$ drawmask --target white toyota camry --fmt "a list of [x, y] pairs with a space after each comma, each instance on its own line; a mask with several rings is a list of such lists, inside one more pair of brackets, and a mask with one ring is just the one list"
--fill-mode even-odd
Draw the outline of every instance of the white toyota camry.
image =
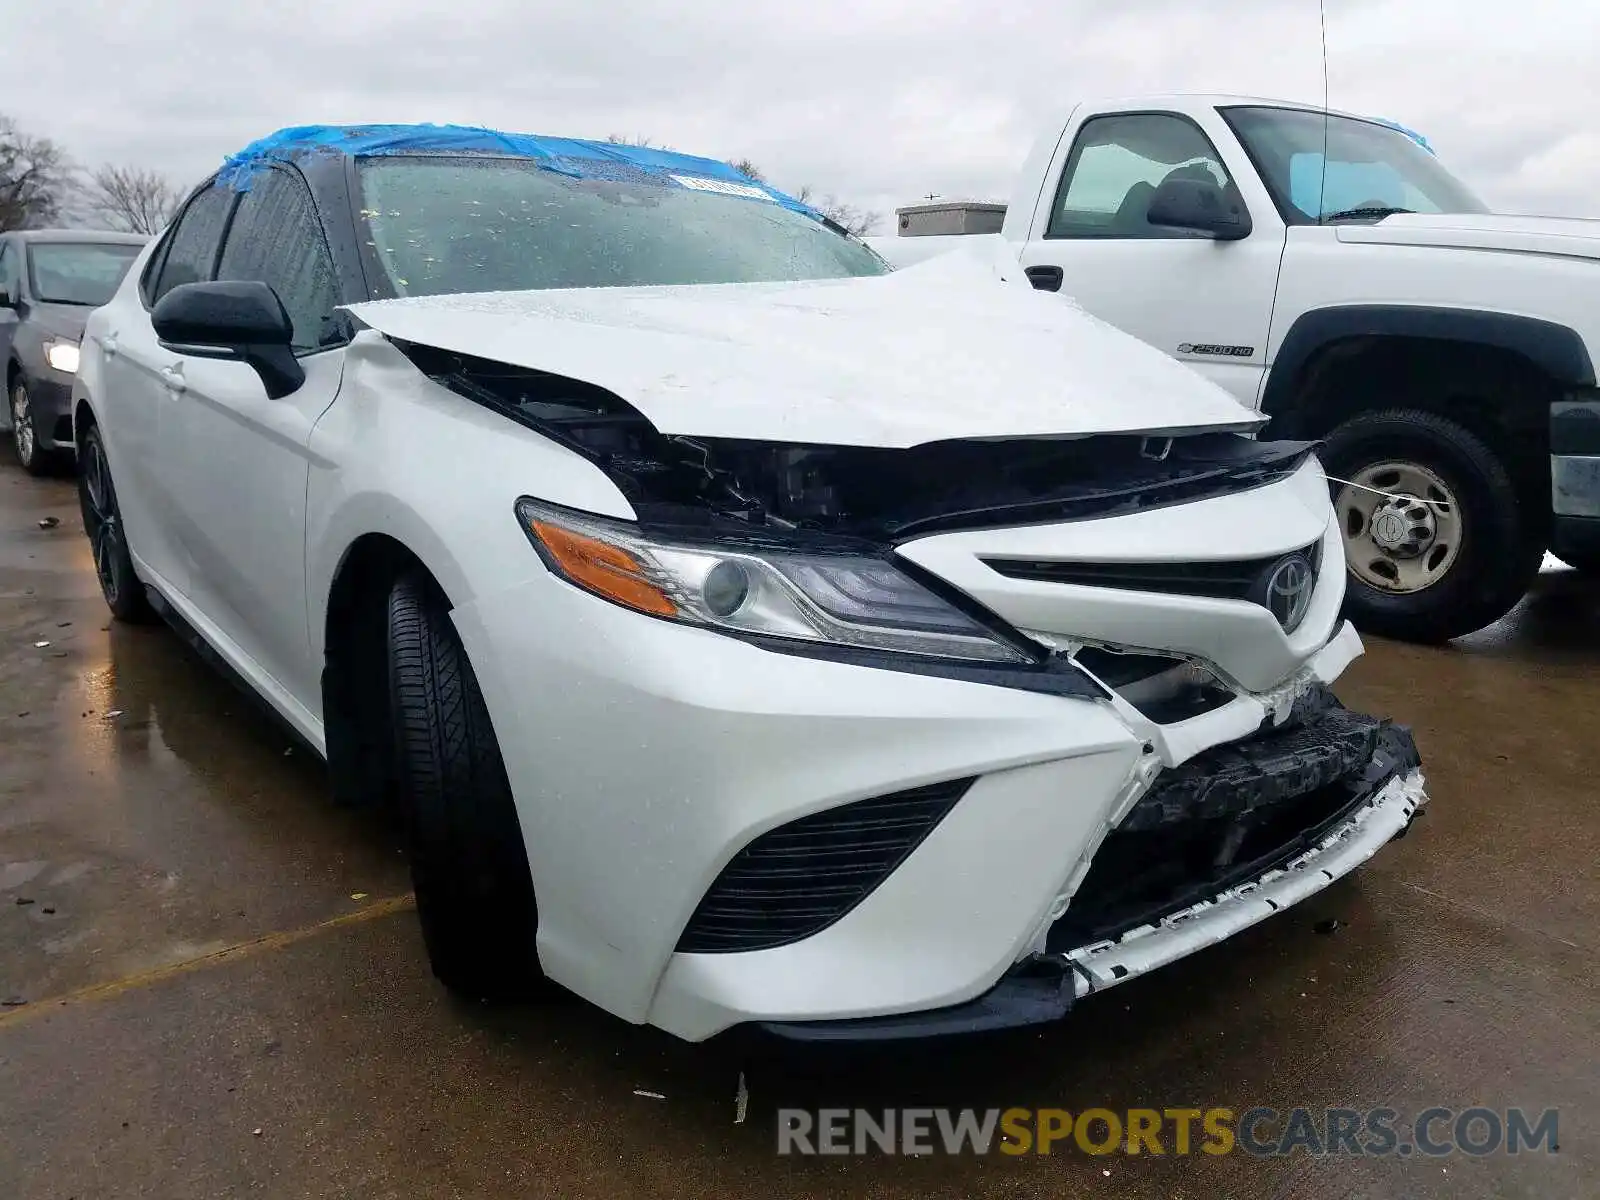
[[1200, 949], [1330, 884], [1406, 829], [1425, 798], [1416, 750], [1405, 729], [1343, 709], [1326, 687], [1361, 650], [1341, 610], [1341, 542], [1313, 446], [1251, 439], [1257, 418], [1194, 373], [1029, 283], [988, 243], [899, 272], [800, 203], [707, 158], [452, 127], [301, 127], [255, 142], [199, 189], [88, 326], [73, 398], [84, 519], [107, 603], [124, 620], [160, 613], [235, 674], [326, 760], [337, 796], [394, 804], [408, 829], [418, 910], [435, 974], [471, 995], [520, 994], [549, 979], [623, 1017], [697, 1040], [752, 1021], [797, 1038], [881, 1038], [1049, 1021], [1085, 996]]

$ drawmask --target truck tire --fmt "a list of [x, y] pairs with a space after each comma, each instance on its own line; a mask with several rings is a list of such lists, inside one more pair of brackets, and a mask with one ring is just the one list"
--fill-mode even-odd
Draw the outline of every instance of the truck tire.
[[1325, 441], [1321, 456], [1344, 537], [1348, 571], [1346, 613], [1361, 630], [1402, 640], [1436, 643], [1472, 632], [1498, 620], [1518, 602], [1535, 578], [1544, 552], [1542, 525], [1529, 510], [1504, 462], [1479, 437], [1456, 422], [1427, 411], [1398, 409], [1362, 414], [1335, 428]]
[[390, 695], [397, 783], [408, 843], [415, 899], [433, 974], [451, 990], [474, 999], [522, 999], [539, 990], [541, 979], [536, 950], [537, 912], [529, 866], [513, 796], [481, 691], [439, 590], [423, 575], [400, 578], [389, 595], [387, 618]]

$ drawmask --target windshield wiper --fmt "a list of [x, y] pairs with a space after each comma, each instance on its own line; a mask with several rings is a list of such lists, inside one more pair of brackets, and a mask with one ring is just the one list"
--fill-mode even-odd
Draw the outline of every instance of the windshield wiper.
[[1376, 219], [1399, 214], [1409, 214], [1415, 211], [1403, 207], [1367, 206], [1347, 209], [1323, 216], [1322, 221], [1327, 222], [1348, 219], [1372, 218]]

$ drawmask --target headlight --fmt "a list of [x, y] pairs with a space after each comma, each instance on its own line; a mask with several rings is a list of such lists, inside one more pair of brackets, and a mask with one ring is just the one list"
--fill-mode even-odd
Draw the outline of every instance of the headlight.
[[55, 340], [45, 343], [45, 358], [52, 369], [68, 374], [76, 374], [79, 366], [80, 358], [79, 343], [62, 340]]
[[649, 536], [625, 523], [582, 515], [524, 498], [516, 504], [519, 519], [549, 569], [569, 582], [607, 600], [642, 613], [722, 631], [875, 650], [1000, 663], [1029, 663], [1027, 655], [995, 637], [983, 626], [884, 559], [870, 555], [688, 543]]

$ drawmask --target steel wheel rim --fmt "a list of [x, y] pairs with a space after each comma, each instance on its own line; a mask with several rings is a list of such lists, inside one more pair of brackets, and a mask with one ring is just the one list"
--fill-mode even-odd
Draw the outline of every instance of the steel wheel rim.
[[107, 602], [114, 605], [121, 593], [116, 570], [116, 559], [121, 544], [120, 521], [107, 467], [99, 441], [91, 441], [83, 473], [84, 494], [87, 501], [86, 523], [97, 577]]
[[19, 382], [13, 388], [11, 400], [13, 435], [19, 459], [26, 465], [31, 462], [35, 446], [34, 430], [31, 415], [31, 407], [25, 386]]
[[1334, 505], [1339, 520], [1349, 570], [1357, 579], [1378, 591], [1393, 595], [1414, 595], [1436, 585], [1453, 568], [1461, 549], [1463, 526], [1459, 501], [1440, 475], [1428, 467], [1413, 462], [1383, 461], [1363, 467], [1335, 494]]

